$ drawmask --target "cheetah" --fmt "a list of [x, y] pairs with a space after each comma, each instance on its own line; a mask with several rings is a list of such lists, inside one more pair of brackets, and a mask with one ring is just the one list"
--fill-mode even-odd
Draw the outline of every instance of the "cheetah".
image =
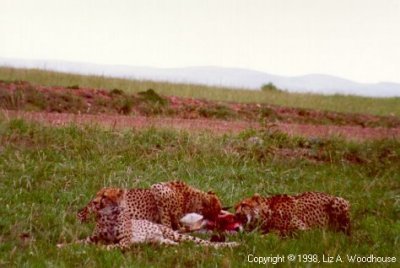
[[155, 223], [159, 223], [177, 230], [181, 229], [182, 225], [179, 221], [182, 217], [188, 213], [198, 213], [208, 220], [215, 221], [222, 209], [220, 199], [212, 192], [204, 192], [192, 187], [181, 181], [173, 181], [155, 184], [149, 189], [127, 189], [107, 187], [102, 189], [97, 193], [95, 198], [85, 207], [78, 212], [78, 218], [83, 222], [87, 221], [88, 216], [91, 215], [90, 211], [94, 209], [93, 204], [105, 194], [115, 191], [120, 191], [124, 193], [127, 208], [126, 212], [133, 220], [147, 220]]
[[219, 215], [222, 210], [222, 206], [220, 201], [216, 194], [212, 191], [204, 192], [192, 187], [181, 181], [172, 181], [170, 182], [165, 182], [152, 185], [151, 190], [157, 203], [161, 224], [172, 227], [174, 230], [178, 230], [183, 227], [180, 221], [180, 219], [189, 213], [197, 213], [202, 215], [206, 219], [212, 221], [216, 221]]
[[[124, 249], [129, 248], [132, 244], [145, 243], [155, 243], [171, 245], [176, 245], [180, 242], [187, 241], [191, 241], [198, 245], [209, 246], [217, 248], [224, 247], [233, 247], [239, 244], [235, 242], [216, 243], [200, 239], [196, 237], [178, 233], [169, 227], [146, 220], [140, 220], [132, 219], [129, 210], [129, 200], [126, 196], [127, 192], [118, 188], [108, 188], [105, 190], [101, 190], [97, 195], [90, 203], [85, 213], [94, 214], [96, 219], [96, 226], [92, 236], [82, 240], [77, 241], [77, 243], [91, 244], [98, 243], [106, 244], [107, 249], [119, 248]], [[89, 215], [85, 215], [86, 220]], [[64, 246], [60, 243], [59, 247]]]
[[342, 198], [319, 192], [307, 192], [295, 196], [283, 195], [278, 195], [270, 197], [262, 197], [258, 194], [246, 199], [235, 205], [236, 217], [251, 230], [259, 228], [265, 233], [272, 232], [276, 232], [282, 236], [287, 236], [298, 230], [307, 230], [318, 227], [329, 227], [337, 231], [341, 231], [350, 236], [350, 219], [349, 215], [350, 205], [348, 201]]
[[[142, 189], [138, 188], [132, 189], [127, 189], [108, 187], [104, 187], [96, 193], [96, 195], [85, 207], [78, 211], [77, 217], [82, 223], [88, 221], [90, 216], [98, 214], [94, 213], [91, 213], [101, 209], [100, 205], [107, 205], [100, 202], [103, 198], [109, 196], [111, 199], [114, 195], [114, 193], [119, 193], [125, 197], [126, 207], [125, 213], [133, 220], [147, 220], [156, 223], [160, 223], [160, 219], [156, 202], [153, 195], [149, 189]], [[107, 201], [113, 201], [110, 199], [106, 200]]]

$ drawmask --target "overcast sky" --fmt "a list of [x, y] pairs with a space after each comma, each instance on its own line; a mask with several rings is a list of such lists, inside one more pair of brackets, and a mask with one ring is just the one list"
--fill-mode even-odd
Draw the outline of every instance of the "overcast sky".
[[260, 0], [227, 1], [209, 0], [190, 0], [144, 1], [124, 0], [103, 1], [70, 0], [66, 1], [44, 0], [29, 1], [15, 0], [0, 0], [0, 57], [27, 59], [53, 59], [104, 64], [122, 64], [138, 66], [173, 67], [212, 65], [216, 66], [248, 68], [287, 76], [320, 73], [339, 76], [361, 82], [372, 82], [385, 81], [400, 82], [400, 1], [396, 0]]

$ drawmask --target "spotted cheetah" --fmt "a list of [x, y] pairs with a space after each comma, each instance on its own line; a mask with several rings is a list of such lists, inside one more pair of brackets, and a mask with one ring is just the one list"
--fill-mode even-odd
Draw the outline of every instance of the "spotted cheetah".
[[[133, 244], [142, 243], [155, 243], [172, 245], [176, 245], [180, 242], [185, 241], [191, 241], [197, 244], [205, 246], [211, 246], [216, 248], [223, 247], [233, 247], [239, 244], [234, 242], [215, 243], [197, 238], [189, 235], [181, 234], [164, 225], [154, 223], [148, 220], [138, 220], [132, 219], [129, 210], [129, 200], [126, 196], [127, 192], [121, 189], [115, 188], [107, 188], [107, 190], [101, 190], [91, 202], [86, 213], [94, 214], [96, 219], [96, 226], [93, 235], [85, 239], [77, 241], [80, 243], [90, 244], [95, 243], [101, 243], [106, 244], [108, 249], [117, 248], [125, 249]], [[84, 218], [88, 218], [87, 214]]]
[[149, 189], [135, 189], [105, 188], [101, 189], [93, 200], [85, 207], [78, 212], [78, 217], [82, 222], [86, 221], [93, 207], [94, 202], [109, 192], [116, 191], [120, 191], [124, 193], [127, 209], [126, 213], [134, 220], [147, 220], [156, 223], [160, 223], [175, 230], [181, 229], [182, 226], [179, 220], [185, 215], [192, 212], [201, 214], [207, 220], [215, 221], [222, 209], [220, 199], [212, 192], [204, 192], [192, 187], [181, 181], [173, 181], [155, 184]]
[[259, 227], [265, 232], [277, 232], [282, 236], [286, 236], [291, 234], [297, 230], [306, 230], [317, 227], [329, 227], [335, 230], [350, 234], [350, 219], [349, 214], [350, 206], [348, 201], [340, 197], [333, 196], [325, 193], [313, 192], [307, 192], [295, 196], [283, 195], [278, 195], [270, 197], [262, 197], [257, 194], [252, 197], [246, 199], [235, 205], [236, 217], [240, 219], [250, 230]]
[[159, 212], [161, 224], [172, 227], [175, 231], [183, 227], [179, 220], [188, 213], [197, 213], [202, 215], [206, 220], [216, 221], [222, 209], [221, 202], [214, 192], [210, 191], [208, 192], [204, 192], [192, 187], [181, 181], [173, 181], [169, 182], [165, 182], [152, 185], [151, 190], [156, 201]]
[[91, 212], [96, 211], [99, 209], [98, 205], [102, 203], [100, 201], [105, 197], [110, 196], [112, 197], [114, 193], [118, 192], [125, 197], [126, 207], [126, 212], [132, 220], [147, 220], [156, 223], [160, 223], [160, 219], [157, 205], [153, 195], [150, 189], [142, 189], [138, 188], [132, 189], [126, 189], [109, 187], [105, 187], [96, 193], [96, 195], [85, 207], [78, 211], [78, 219], [82, 222], [87, 222], [90, 215], [97, 215]]

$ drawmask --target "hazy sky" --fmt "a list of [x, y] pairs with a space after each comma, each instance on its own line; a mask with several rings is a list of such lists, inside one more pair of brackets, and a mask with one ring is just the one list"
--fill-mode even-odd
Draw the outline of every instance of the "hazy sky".
[[0, 57], [31, 59], [58, 59], [71, 61], [161, 67], [178, 67], [208, 65], [248, 68], [283, 75], [299, 75], [313, 73], [321, 73], [339, 76], [362, 82], [392, 81], [400, 83], [400, 0], [263, 0], [224, 1], [212, 0], [175, 0], [159, 1], [145, 0], [141, 1], [127, 0], [100, 1], [70, 0], [66, 1], [44, 0], [29, 1], [15, 0], [0, 0]]

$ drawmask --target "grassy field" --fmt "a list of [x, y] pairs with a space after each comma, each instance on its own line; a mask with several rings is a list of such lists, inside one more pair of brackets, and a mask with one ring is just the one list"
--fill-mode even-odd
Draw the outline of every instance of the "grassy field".
[[[137, 131], [113, 131], [92, 127], [48, 127], [19, 120], [0, 119], [0, 230], [0, 266], [31, 267], [97, 267], [101, 266], [112, 267], [130, 266], [145, 267], [239, 267], [256, 265], [247, 261], [249, 253], [255, 256], [270, 256], [294, 254], [317, 254], [321, 262], [323, 256], [341, 256], [344, 262], [333, 266], [348, 266], [346, 254], [385, 256], [400, 258], [400, 142], [395, 140], [355, 143], [334, 139], [327, 140], [317, 139], [291, 138], [283, 134], [249, 130], [238, 135], [228, 135], [216, 137], [209, 133], [192, 133], [152, 129]], [[147, 187], [156, 182], [172, 180], [179, 178], [194, 186], [204, 190], [212, 189], [219, 195], [225, 205], [230, 205], [257, 192], [264, 195], [283, 193], [291, 194], [306, 191], [322, 191], [342, 196], [351, 202], [353, 230], [351, 237], [329, 231], [318, 230], [301, 233], [293, 238], [281, 239], [274, 235], [262, 236], [258, 233], [240, 234], [229, 238], [242, 244], [238, 249], [202, 249], [189, 244], [172, 247], [140, 245], [123, 254], [119, 250], [105, 251], [101, 247], [76, 245], [60, 249], [55, 248], [57, 243], [75, 240], [89, 235], [94, 225], [79, 225], [75, 215], [79, 208], [83, 207], [99, 188], [110, 185], [124, 187]], [[309, 159], [294, 157], [278, 157], [280, 149], [293, 150], [307, 150], [316, 156]], [[258, 136], [263, 142], [251, 143], [248, 138]], [[304, 265], [296, 261], [293, 265]]]
[[350, 113], [365, 113], [379, 115], [389, 115], [400, 116], [400, 98], [373, 98], [339, 95], [327, 96], [312, 94], [291, 93], [276, 91], [267, 92], [257, 91], [210, 87], [206, 86], [186, 84], [177, 84], [161, 82], [143, 81], [94, 76], [87, 76], [54, 72], [32, 69], [19, 69], [0, 67], [0, 80], [24, 80], [35, 84], [44, 85], [75, 86], [112, 89], [118, 88], [130, 92], [137, 92], [146, 90], [151, 88], [162, 94], [206, 99], [222, 101], [265, 103], [285, 106], [316, 109]]

